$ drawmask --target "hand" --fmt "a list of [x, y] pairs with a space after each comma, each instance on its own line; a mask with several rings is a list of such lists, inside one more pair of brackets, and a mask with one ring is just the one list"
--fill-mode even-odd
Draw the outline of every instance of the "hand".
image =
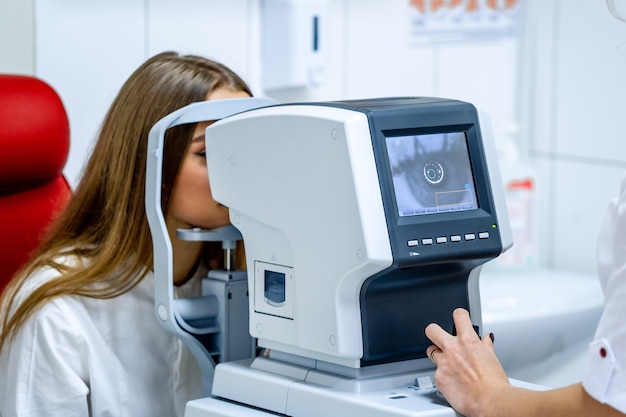
[[463, 309], [456, 309], [453, 313], [453, 318], [457, 332], [457, 336], [453, 336], [434, 323], [427, 326], [425, 330], [426, 336], [435, 344], [428, 347], [426, 352], [437, 367], [434, 378], [436, 386], [455, 410], [468, 417], [483, 416], [494, 409], [495, 402], [503, 391], [511, 388], [510, 384], [505, 372], [496, 356], [491, 337], [486, 336], [481, 339], [477, 336], [470, 319], [469, 313]]

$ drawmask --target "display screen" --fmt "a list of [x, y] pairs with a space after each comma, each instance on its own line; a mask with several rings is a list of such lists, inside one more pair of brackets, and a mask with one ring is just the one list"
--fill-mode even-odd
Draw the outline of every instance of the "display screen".
[[423, 134], [404, 136], [387, 136], [386, 141], [398, 211], [400, 217], [446, 212], [476, 210], [478, 205], [465, 132], [452, 132], [448, 133]]

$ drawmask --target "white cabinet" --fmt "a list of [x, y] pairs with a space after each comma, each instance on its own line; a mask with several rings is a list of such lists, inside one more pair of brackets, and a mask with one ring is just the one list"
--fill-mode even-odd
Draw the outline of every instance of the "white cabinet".
[[560, 2], [559, 13], [556, 17], [559, 24], [559, 35], [556, 41], [557, 48], [555, 52], [554, 73], [556, 86], [555, 97], [556, 101], [554, 119], [557, 125], [555, 149], [556, 153], [626, 162], [626, 127], [624, 110], [626, 106], [626, 23], [615, 18], [609, 13], [605, 1], [578, 0], [574, 2]]
[[593, 0], [574, 0], [566, 2], [531, 0], [527, 6], [527, 22], [524, 36], [526, 68], [524, 74], [526, 78], [528, 118], [527, 122], [534, 127], [534, 131], [526, 133], [532, 151], [589, 160], [597, 159], [626, 163], [626, 133], [623, 110], [626, 106], [626, 24], [613, 17], [609, 12], [605, 2]]

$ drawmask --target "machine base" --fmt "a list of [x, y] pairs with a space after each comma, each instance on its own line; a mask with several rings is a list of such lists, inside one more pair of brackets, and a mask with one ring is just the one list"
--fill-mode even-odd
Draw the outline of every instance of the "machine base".
[[394, 417], [398, 416], [425, 417], [454, 417], [459, 416], [438, 394], [436, 389], [432, 389], [427, 392], [416, 393], [415, 389], [408, 388], [385, 392], [362, 395], [347, 394], [343, 392], [333, 392], [315, 387], [308, 387], [312, 389], [303, 395], [301, 401], [295, 400], [295, 409], [288, 410], [288, 414], [276, 413], [214, 397], [205, 398], [188, 402], [184, 417], [268, 417], [272, 416], [313, 417], [325, 416], [330, 417], [344, 417], [354, 415], [361, 417]]
[[401, 417], [458, 416], [441, 396], [432, 382], [432, 373], [427, 370], [408, 370], [390, 375], [367, 377], [356, 379], [321, 371], [304, 366], [258, 357], [254, 362], [242, 361], [219, 364], [216, 370], [213, 393], [216, 397], [188, 402], [185, 417], [205, 417], [285, 415], [295, 417], [344, 416], [355, 415], [362, 417]]
[[268, 412], [243, 405], [242, 404], [234, 403], [222, 399], [211, 397], [191, 401], [186, 405], [184, 417], [229, 417], [233, 416], [242, 417], [274, 417], [279, 414]]
[[[453, 417], [459, 416], [446, 402], [432, 382], [433, 370], [409, 371], [397, 374], [367, 378], [357, 381], [341, 376], [329, 374], [291, 364], [279, 363], [270, 360], [257, 358], [257, 364], [244, 361], [221, 364], [217, 366], [213, 393], [217, 396], [191, 401], [187, 404], [185, 417], [261, 417], [276, 416], [303, 417], [343, 417], [347, 416], [372, 417]], [[513, 385], [538, 390], [545, 388], [519, 381], [511, 381]]]

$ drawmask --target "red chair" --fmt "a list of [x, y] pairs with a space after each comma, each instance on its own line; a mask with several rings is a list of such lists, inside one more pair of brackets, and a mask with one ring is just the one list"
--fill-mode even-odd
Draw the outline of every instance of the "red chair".
[[0, 74], [0, 292], [18, 269], [27, 261], [29, 256], [39, 243], [44, 231], [57, 214], [64, 208], [71, 195], [71, 189], [62, 173], [69, 152], [69, 124], [65, 109], [57, 93], [46, 83], [36, 78], [28, 76]]

